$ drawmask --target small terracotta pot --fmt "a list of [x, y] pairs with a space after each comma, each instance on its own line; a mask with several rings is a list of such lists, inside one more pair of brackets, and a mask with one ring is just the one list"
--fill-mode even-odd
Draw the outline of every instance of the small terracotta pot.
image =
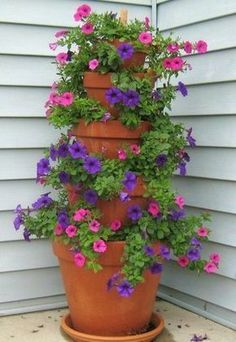
[[[129, 59], [124, 60], [122, 64], [122, 68], [126, 69], [127, 68], [139, 67], [144, 65], [145, 59], [147, 54], [145, 52], [137, 51], [138, 52], [134, 52], [131, 58]], [[125, 43], [131, 44], [132, 46], [132, 42], [124, 41], [120, 41], [119, 39], [115, 39], [115, 40], [108, 42], [112, 45], [117, 48], [122, 44]]]
[[[123, 254], [125, 242], [107, 242], [108, 247], [106, 252], [100, 256], [99, 263], [103, 265], [103, 270], [96, 273], [84, 267], [80, 268], [75, 265], [71, 251], [69, 246], [64, 245], [59, 242], [54, 242], [53, 245], [54, 254], [58, 257], [69, 307], [72, 324], [72, 328], [86, 334], [105, 336], [121, 336], [133, 334], [143, 331], [148, 325], [150, 321], [160, 278], [160, 275], [154, 275], [147, 271], [144, 274], [145, 281], [137, 286], [132, 294], [129, 298], [121, 297], [114, 288], [109, 291], [106, 288], [106, 284], [109, 278], [115, 273], [119, 272], [122, 265], [121, 258]], [[159, 249], [159, 243], [157, 243], [154, 248]]]
[[[110, 105], [105, 96], [106, 90], [112, 87], [112, 73], [101, 74], [96, 72], [85, 72], [84, 74], [83, 83], [85, 90], [86, 88], [88, 98], [96, 100], [104, 107], [105, 107], [107, 111], [111, 113], [114, 117], [118, 117], [119, 112], [118, 109], [113, 106]], [[134, 73], [134, 76], [141, 79], [145, 77], [153, 79], [153, 84], [154, 86], [155, 79], [154, 75], [150, 73]]]
[[87, 148], [89, 153], [102, 153], [107, 158], [112, 159], [118, 157], [117, 151], [125, 145], [136, 144], [140, 144], [141, 136], [143, 133], [150, 130], [151, 126], [149, 122], [142, 122], [135, 130], [131, 130], [124, 126], [120, 121], [116, 120], [112, 120], [105, 123], [103, 122], [93, 122], [87, 125], [84, 120], [80, 120], [79, 123], [74, 126], [72, 130], [72, 134], [82, 141]]

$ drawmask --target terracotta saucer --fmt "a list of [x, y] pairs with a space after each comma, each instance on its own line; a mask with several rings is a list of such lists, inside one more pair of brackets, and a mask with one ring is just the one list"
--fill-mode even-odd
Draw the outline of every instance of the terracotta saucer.
[[155, 326], [152, 330], [145, 333], [135, 335], [125, 336], [101, 336], [86, 334], [73, 329], [72, 326], [71, 319], [69, 314], [65, 315], [62, 319], [61, 324], [62, 330], [74, 340], [72, 341], [81, 342], [130, 342], [150, 342], [161, 333], [164, 327], [164, 319], [155, 312], [152, 312], [151, 323]]

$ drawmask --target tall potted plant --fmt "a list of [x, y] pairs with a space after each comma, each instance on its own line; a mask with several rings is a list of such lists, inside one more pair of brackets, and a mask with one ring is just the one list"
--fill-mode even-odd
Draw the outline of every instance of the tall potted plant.
[[[186, 164], [191, 159], [185, 149], [186, 145], [195, 146], [191, 128], [187, 130], [180, 124], [173, 123], [167, 113], [176, 94], [186, 96], [188, 90], [182, 82], [172, 86], [171, 79], [190, 68], [183, 55], [196, 52], [205, 53], [208, 45], [202, 40], [195, 43], [173, 39], [171, 35], [165, 38], [151, 27], [147, 18], [142, 22], [137, 20], [127, 23], [112, 12], [101, 14], [93, 13], [88, 5], [81, 5], [73, 17], [79, 24], [77, 28], [56, 32], [57, 41], [49, 44], [53, 50], [60, 46], [65, 47], [65, 51], [56, 55], [59, 79], [53, 86], [46, 104], [46, 114], [50, 123], [57, 128], [67, 128], [56, 144], [50, 146], [45, 155], [37, 164], [37, 182], [57, 190], [53, 194], [45, 193], [26, 210], [17, 205], [14, 224], [16, 229], [24, 226], [24, 238], [29, 241], [31, 235], [53, 239], [53, 251], [58, 257], [65, 287], [70, 313], [63, 321], [63, 328], [78, 341], [151, 341], [163, 328], [163, 320], [156, 314], [152, 313], [156, 292], [164, 262], [173, 259], [182, 267], [197, 271], [216, 272], [220, 256], [214, 252], [207, 261], [201, 258], [202, 243], [208, 239], [209, 229], [203, 225], [208, 218], [206, 214], [198, 216], [186, 216], [183, 196], [175, 192], [171, 183], [171, 176], [177, 169], [183, 177], [186, 173]], [[148, 329], [150, 321], [155, 324]]]

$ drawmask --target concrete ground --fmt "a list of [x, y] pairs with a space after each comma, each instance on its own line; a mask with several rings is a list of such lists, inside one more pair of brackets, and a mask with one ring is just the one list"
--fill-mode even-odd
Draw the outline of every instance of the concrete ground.
[[[198, 336], [202, 335], [202, 337], [206, 335], [207, 338], [202, 341], [217, 342], [236, 342], [236, 332], [223, 326], [164, 301], [160, 300], [158, 302], [158, 310], [164, 318], [166, 327], [162, 334], [156, 339], [156, 342], [190, 342], [195, 333]], [[13, 342], [70, 342], [71, 340], [65, 336], [59, 327], [61, 317], [68, 311], [65, 309], [58, 310], [55, 310], [3, 317], [0, 318], [0, 342], [6, 342], [10, 341]]]

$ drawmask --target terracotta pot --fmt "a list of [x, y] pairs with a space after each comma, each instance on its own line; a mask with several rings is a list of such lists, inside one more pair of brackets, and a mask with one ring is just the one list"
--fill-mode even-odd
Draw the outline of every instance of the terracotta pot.
[[[115, 273], [121, 270], [121, 258], [123, 254], [125, 242], [108, 242], [108, 247], [106, 252], [100, 256], [99, 262], [103, 265], [103, 270], [96, 273], [83, 267], [79, 268], [74, 263], [72, 254], [69, 247], [54, 241], [53, 246], [54, 254], [58, 257], [69, 307], [72, 326], [74, 329], [86, 334], [109, 336], [119, 336], [133, 334], [143, 331], [148, 325], [150, 321], [160, 278], [160, 275], [154, 275], [147, 271], [144, 273], [145, 281], [137, 286], [132, 295], [128, 298], [120, 296], [114, 288], [107, 292], [106, 286], [107, 280]], [[159, 249], [159, 244], [156, 244], [155, 248]]]
[[[134, 52], [131, 58], [123, 61], [122, 66], [124, 68], [128, 68], [139, 67], [144, 65], [145, 59], [147, 54], [145, 52], [137, 51], [138, 52]], [[109, 43], [117, 48], [118, 46], [119, 48], [120, 44], [127, 43], [132, 45], [132, 42], [125, 41], [121, 41], [117, 39], [114, 40], [110, 42]]]
[[[90, 98], [98, 101], [102, 106], [106, 108], [107, 111], [111, 113], [114, 117], [118, 117], [119, 111], [115, 107], [111, 106], [110, 105], [105, 96], [106, 90], [112, 87], [112, 73], [101, 74], [96, 72], [86, 72], [84, 73], [83, 84], [84, 88], [86, 89], [88, 98]], [[134, 73], [134, 76], [142, 79], [143, 78], [145, 77], [153, 79], [153, 86], [155, 81], [155, 77], [151, 74], [145, 73]]]
[[82, 141], [87, 148], [89, 153], [103, 153], [106, 158], [112, 159], [118, 157], [117, 153], [118, 149], [119, 149], [125, 145], [136, 144], [140, 144], [141, 136], [143, 133], [150, 130], [151, 126], [149, 122], [142, 122], [138, 128], [131, 130], [124, 126], [120, 121], [116, 120], [112, 120], [105, 123], [103, 122], [93, 122], [87, 125], [84, 120], [80, 120], [79, 123], [74, 126], [72, 130], [72, 134]]

